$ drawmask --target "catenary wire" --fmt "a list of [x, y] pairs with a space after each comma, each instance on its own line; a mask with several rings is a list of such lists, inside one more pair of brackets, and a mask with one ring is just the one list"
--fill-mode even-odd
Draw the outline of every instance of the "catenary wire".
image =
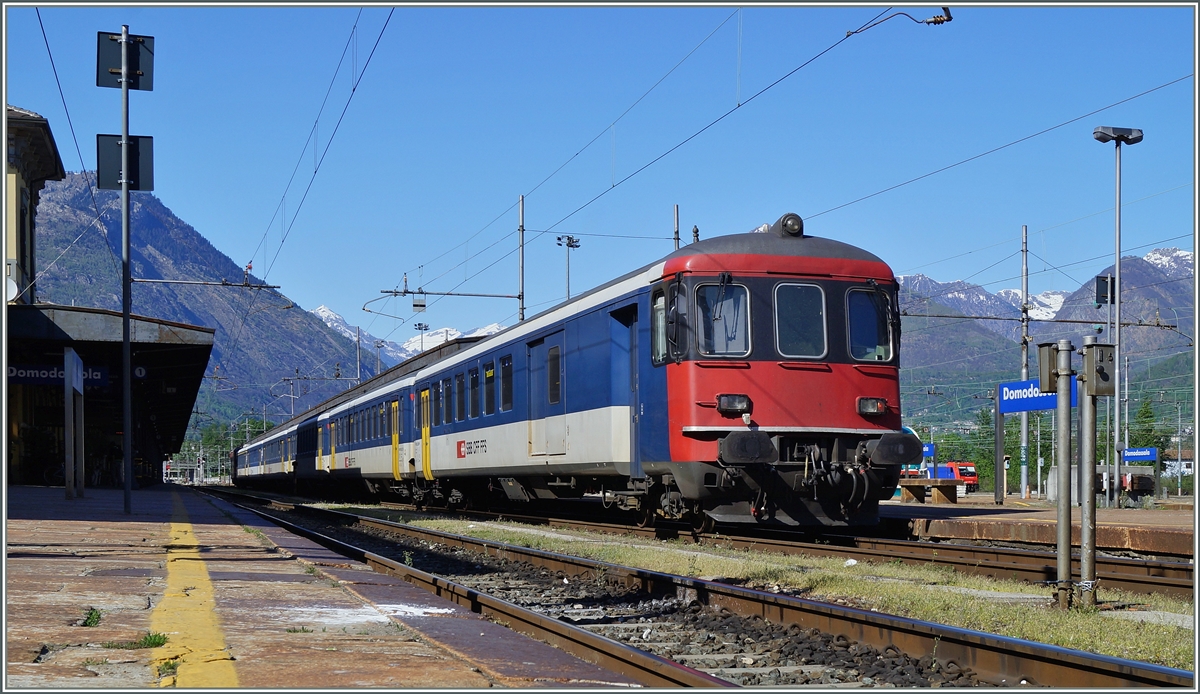
[[[35, 7], [35, 11], [46, 48], [49, 60], [68, 124], [80, 163], [82, 173], [88, 186], [88, 190], [98, 219], [102, 216], [89, 175], [83, 160], [81, 150], [65, 98], [61, 83], [43, 22], [41, 17], [39, 8]], [[120, 266], [107, 236], [107, 226], [100, 225], [101, 230], [105, 238], [105, 245], [114, 264], [114, 270], [119, 277], [121, 273]]]
[[[727, 17], [702, 40], [608, 125], [601, 129], [599, 133], [526, 193], [526, 197], [530, 196], [577, 158], [627, 115], [708, 41], [733, 17], [738, 13], [736, 11]], [[465, 245], [505, 216], [515, 208], [518, 203], [514, 203], [461, 243], [445, 251], [422, 265], [427, 266]], [[413, 272], [418, 268], [413, 268], [407, 272]]]
[[[323, 163], [334, 141], [359, 85], [370, 63], [395, 11], [394, 6], [390, 11], [364, 64], [362, 70], [356, 77], [352, 86], [350, 94], [336, 123], [311, 177], [287, 227], [279, 246], [262, 276], [265, 281], [274, 265], [297, 219]], [[224, 366], [224, 357], [236, 351], [243, 333], [246, 320], [257, 296], [256, 292], [240, 321], [233, 347], [221, 358]]]
[[[671, 154], [725, 119], [729, 116], [832, 50], [857, 32], [850, 32], [798, 66], [761, 89], [742, 102], [727, 111], [694, 133], [624, 177], [612, 183], [612, 185], [552, 224], [546, 229], [538, 232], [526, 242], [528, 244], [549, 233], [558, 226], [585, 209], [615, 189]], [[507, 234], [486, 248], [471, 255], [431, 281], [438, 279], [488, 250], [501, 241], [511, 238], [516, 231]], [[890, 6], [864, 24], [866, 26], [891, 10]], [[501, 259], [509, 257], [515, 250], [504, 254]], [[496, 264], [492, 263], [488, 268]]]
[[986, 156], [1060, 128], [1175, 84], [1194, 76], [1190, 74], [1170, 81], [1108, 105], [992, 149], [900, 183], [812, 215], [808, 215], [805, 219], [812, 219], [908, 185]]

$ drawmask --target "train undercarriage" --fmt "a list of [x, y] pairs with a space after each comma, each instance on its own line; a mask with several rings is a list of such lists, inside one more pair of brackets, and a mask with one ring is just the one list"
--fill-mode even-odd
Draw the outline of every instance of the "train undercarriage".
[[[902, 466], [920, 459], [921, 443], [914, 435], [888, 432], [881, 436], [771, 437], [768, 442], [729, 441], [728, 435], [722, 439], [722, 459], [710, 462], [671, 462], [646, 465], [644, 477], [592, 475], [484, 477], [395, 480], [361, 479], [350, 486], [365, 483], [365, 492], [423, 506], [470, 509], [530, 509], [568, 500], [598, 502], [602, 507], [632, 514], [640, 526], [653, 525], [658, 519], [689, 522], [697, 529], [711, 529], [715, 523], [772, 525], [781, 527], [870, 525], [878, 522], [878, 502], [891, 497], [899, 480]], [[758, 446], [751, 456], [745, 450]]]

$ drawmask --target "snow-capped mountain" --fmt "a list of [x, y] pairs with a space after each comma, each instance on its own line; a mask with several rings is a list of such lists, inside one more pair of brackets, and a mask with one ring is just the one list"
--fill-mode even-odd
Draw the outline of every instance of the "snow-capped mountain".
[[[978, 285], [962, 281], [942, 283], [920, 274], [897, 276], [901, 289], [900, 306], [909, 313], [916, 315], [927, 313], [945, 313], [931, 304], [943, 306], [965, 315], [978, 316], [992, 316], [1000, 318], [1019, 318], [1019, 311], [1006, 299], [993, 294]], [[994, 332], [1016, 340], [1020, 333], [1019, 322], [1002, 321], [983, 321], [981, 325]]]
[[1143, 259], [1159, 268], [1171, 279], [1177, 279], [1191, 276], [1194, 271], [1194, 253], [1176, 248], [1163, 248], [1153, 250], [1144, 256]]
[[[1039, 320], [1045, 320], [1052, 319], [1060, 309], [1064, 301], [1070, 292], [1059, 290], [1049, 290], [1029, 297], [1030, 309], [1029, 314], [1032, 319]], [[1021, 292], [1017, 289], [1001, 289], [995, 294], [1009, 303], [1020, 312]]]
[[[912, 315], [939, 312], [930, 305], [937, 304], [966, 315], [1005, 318], [1020, 318], [1021, 293], [1019, 289], [1002, 289], [993, 294], [980, 286], [962, 281], [939, 282], [921, 274], [897, 276], [902, 289], [901, 306]], [[1150, 252], [1141, 259], [1168, 278], [1175, 280], [1190, 280], [1194, 271], [1194, 253], [1176, 248], [1160, 248]], [[1048, 320], [1056, 318], [1064, 310], [1064, 304], [1075, 292], [1060, 290], [1048, 290], [1030, 297], [1030, 317], [1036, 320]], [[1014, 340], [1020, 340], [1020, 323], [1011, 320], [985, 321], [980, 324], [992, 331]], [[1141, 280], [1151, 290], [1161, 282], [1163, 276], [1159, 275], [1158, 279], [1148, 278]], [[1134, 271], [1139, 264], [1128, 257], [1122, 265], [1123, 270]], [[1164, 301], [1154, 304], [1177, 307], [1188, 305], [1187, 301]], [[1089, 280], [1076, 293], [1086, 289], [1094, 291]], [[1139, 287], [1137, 283], [1129, 284], [1131, 292]], [[1127, 298], [1132, 301], [1137, 295], [1132, 294]]]
[[[448, 341], [462, 337], [471, 337], [491, 335], [505, 328], [501, 325], [496, 323], [464, 333], [454, 328], [448, 327], [430, 330], [414, 336], [402, 343], [383, 340], [380, 349], [380, 359], [388, 368], [412, 356]], [[323, 305], [310, 311], [332, 329], [352, 340], [356, 339], [358, 327], [349, 325], [345, 319], [331, 309]], [[371, 351], [379, 338], [363, 330], [361, 337], [364, 353]]]

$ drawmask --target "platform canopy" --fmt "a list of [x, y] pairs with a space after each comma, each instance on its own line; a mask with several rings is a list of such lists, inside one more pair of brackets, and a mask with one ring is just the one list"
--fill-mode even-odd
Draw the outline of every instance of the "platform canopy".
[[[89, 466], [110, 464], [121, 456], [122, 413], [121, 376], [122, 314], [102, 309], [59, 306], [51, 304], [19, 305], [7, 305], [8, 354], [6, 375], [9, 392], [9, 482], [20, 484], [40, 484], [47, 468], [55, 469], [62, 462], [63, 392], [62, 382], [63, 349], [70, 346], [80, 356], [84, 365], [86, 458]], [[164, 458], [180, 450], [213, 346], [215, 329], [140, 316], [131, 317], [134, 458], [138, 461], [137, 478], [161, 479], [160, 466]]]

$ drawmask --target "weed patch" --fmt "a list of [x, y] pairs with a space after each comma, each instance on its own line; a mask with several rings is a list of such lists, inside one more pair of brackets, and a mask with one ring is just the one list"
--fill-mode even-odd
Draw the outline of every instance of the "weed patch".
[[156, 632], [149, 632], [137, 641], [126, 641], [122, 642], [114, 641], [104, 642], [101, 647], [112, 649], [124, 649], [129, 650], [161, 647], [167, 643], [168, 637], [164, 634]]
[[159, 664], [157, 667], [158, 675], [160, 677], [174, 676], [177, 673], [180, 662], [176, 659], [172, 659]]
[[101, 611], [93, 607], [88, 609], [82, 621], [82, 626], [89, 627], [94, 627], [100, 624], [102, 616]]
[[286, 629], [286, 633], [313, 633], [313, 630], [307, 628], [303, 626], [297, 627], [290, 627]]

